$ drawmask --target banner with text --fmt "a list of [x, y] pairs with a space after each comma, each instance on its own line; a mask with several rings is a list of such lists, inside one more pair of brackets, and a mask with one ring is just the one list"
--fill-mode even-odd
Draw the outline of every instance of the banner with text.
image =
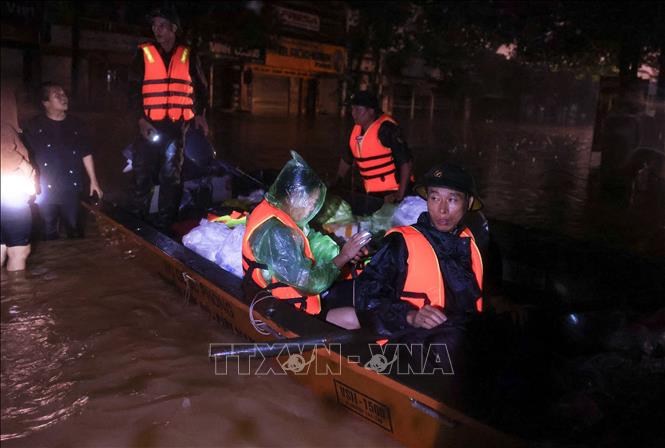
[[346, 63], [346, 48], [333, 45], [287, 38], [280, 38], [272, 48], [269, 48], [266, 54], [266, 66], [269, 67], [301, 73], [315, 74], [319, 73], [342, 74], [344, 71]]

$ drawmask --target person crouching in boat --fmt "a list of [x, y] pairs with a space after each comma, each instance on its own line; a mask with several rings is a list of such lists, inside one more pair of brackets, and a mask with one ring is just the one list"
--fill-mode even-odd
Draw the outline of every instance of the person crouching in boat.
[[248, 218], [242, 248], [244, 277], [243, 288], [247, 297], [255, 297], [260, 290], [269, 290], [273, 296], [286, 301], [309, 314], [316, 315], [336, 325], [346, 328], [359, 328], [352, 304], [352, 287], [349, 281], [331, 287], [347, 263], [356, 261], [367, 252], [364, 246], [368, 241], [360, 234], [354, 235], [341, 249], [331, 240], [310, 229], [308, 224], [320, 210], [325, 200], [326, 186], [317, 175], [298, 154], [292, 151], [292, 159], [287, 162], [260, 204], [255, 208]]
[[452, 363], [456, 363], [453, 354], [463, 343], [465, 328], [472, 316], [482, 311], [483, 264], [481, 254], [470, 230], [461, 223], [467, 212], [480, 210], [482, 204], [477, 195], [473, 178], [465, 169], [445, 162], [429, 170], [416, 190], [427, 202], [427, 212], [423, 212], [414, 225], [394, 228], [388, 231], [382, 248], [377, 252], [356, 281], [355, 307], [362, 326], [372, 329], [392, 342], [428, 344], [433, 341], [442, 341], [447, 344]]

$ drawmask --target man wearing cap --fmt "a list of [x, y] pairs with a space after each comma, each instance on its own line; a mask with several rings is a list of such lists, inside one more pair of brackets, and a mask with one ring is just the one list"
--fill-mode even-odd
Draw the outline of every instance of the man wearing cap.
[[411, 178], [412, 168], [412, 158], [408, 147], [402, 136], [401, 130], [394, 119], [388, 115], [382, 113], [379, 107], [378, 98], [372, 93], [365, 91], [359, 91], [351, 99], [352, 114], [355, 124], [351, 133], [348, 151], [344, 151], [338, 168], [335, 184], [339, 183], [346, 175], [351, 165], [355, 162], [360, 172], [366, 192], [382, 195], [386, 202], [398, 202], [402, 200], [405, 194]]
[[427, 202], [427, 212], [422, 213], [414, 225], [394, 228], [387, 233], [384, 245], [374, 256], [358, 279], [356, 285], [355, 306], [361, 323], [366, 326], [368, 317], [379, 333], [388, 335], [412, 328], [433, 329], [445, 323], [463, 325], [470, 316], [482, 311], [483, 265], [481, 255], [471, 231], [461, 224], [466, 212], [479, 210], [482, 206], [477, 194], [472, 176], [460, 166], [445, 163], [430, 169], [416, 190]]
[[130, 98], [134, 99], [134, 108], [141, 113], [138, 121], [140, 136], [134, 144], [133, 168], [135, 173], [132, 202], [133, 211], [144, 218], [148, 211], [150, 193], [153, 185], [153, 179], [158, 178], [160, 187], [159, 193], [157, 226], [167, 231], [176, 217], [182, 192], [181, 175], [185, 134], [191, 122], [207, 136], [208, 128], [205, 116], [207, 105], [207, 89], [198, 58], [192, 48], [180, 42], [178, 35], [180, 31], [179, 21], [175, 12], [167, 9], [155, 9], [148, 16], [156, 41], [141, 44], [133, 65], [130, 77]]

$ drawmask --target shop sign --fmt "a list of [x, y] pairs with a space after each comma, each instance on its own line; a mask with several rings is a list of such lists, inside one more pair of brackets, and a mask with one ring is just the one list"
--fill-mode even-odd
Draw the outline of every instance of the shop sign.
[[260, 49], [245, 49], [236, 47], [220, 42], [210, 42], [209, 47], [210, 51], [215, 57], [222, 58], [242, 59], [249, 62], [258, 63], [264, 63], [264, 58]]
[[311, 78], [313, 73], [296, 69], [288, 68], [273, 67], [264, 65], [256, 64], [251, 64], [246, 67], [256, 74], [261, 74], [277, 76], [281, 76], [301, 78]]
[[275, 7], [278, 19], [284, 25], [316, 32], [319, 32], [320, 28], [320, 20], [318, 15], [298, 11], [287, 8], [277, 6]]
[[339, 74], [343, 73], [346, 65], [346, 49], [343, 47], [320, 43], [287, 38], [281, 38], [276, 45], [269, 49], [266, 55], [266, 65], [268, 66], [295, 70], [308, 73], [324, 73]]

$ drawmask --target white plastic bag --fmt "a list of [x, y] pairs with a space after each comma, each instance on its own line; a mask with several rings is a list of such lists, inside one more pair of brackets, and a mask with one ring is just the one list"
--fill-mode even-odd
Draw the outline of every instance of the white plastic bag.
[[243, 223], [233, 228], [229, 233], [226, 239], [216, 255], [215, 262], [222, 268], [238, 277], [242, 278], [243, 274], [242, 263], [242, 242], [246, 227]]
[[246, 226], [244, 225], [238, 225], [230, 230], [224, 223], [216, 222], [210, 222], [205, 219], [201, 219], [200, 224], [183, 237], [183, 245], [209, 260], [214, 262], [222, 268], [238, 277], [242, 278], [243, 274], [242, 267], [242, 241]]
[[407, 226], [416, 223], [421, 213], [427, 211], [427, 202], [419, 196], [406, 196], [399, 205], [393, 216], [393, 226]]
[[186, 235], [182, 239], [185, 246], [190, 249], [209, 260], [215, 262], [216, 255], [231, 231], [226, 225], [222, 223], [210, 222], [203, 218], [197, 227], [193, 229]]

